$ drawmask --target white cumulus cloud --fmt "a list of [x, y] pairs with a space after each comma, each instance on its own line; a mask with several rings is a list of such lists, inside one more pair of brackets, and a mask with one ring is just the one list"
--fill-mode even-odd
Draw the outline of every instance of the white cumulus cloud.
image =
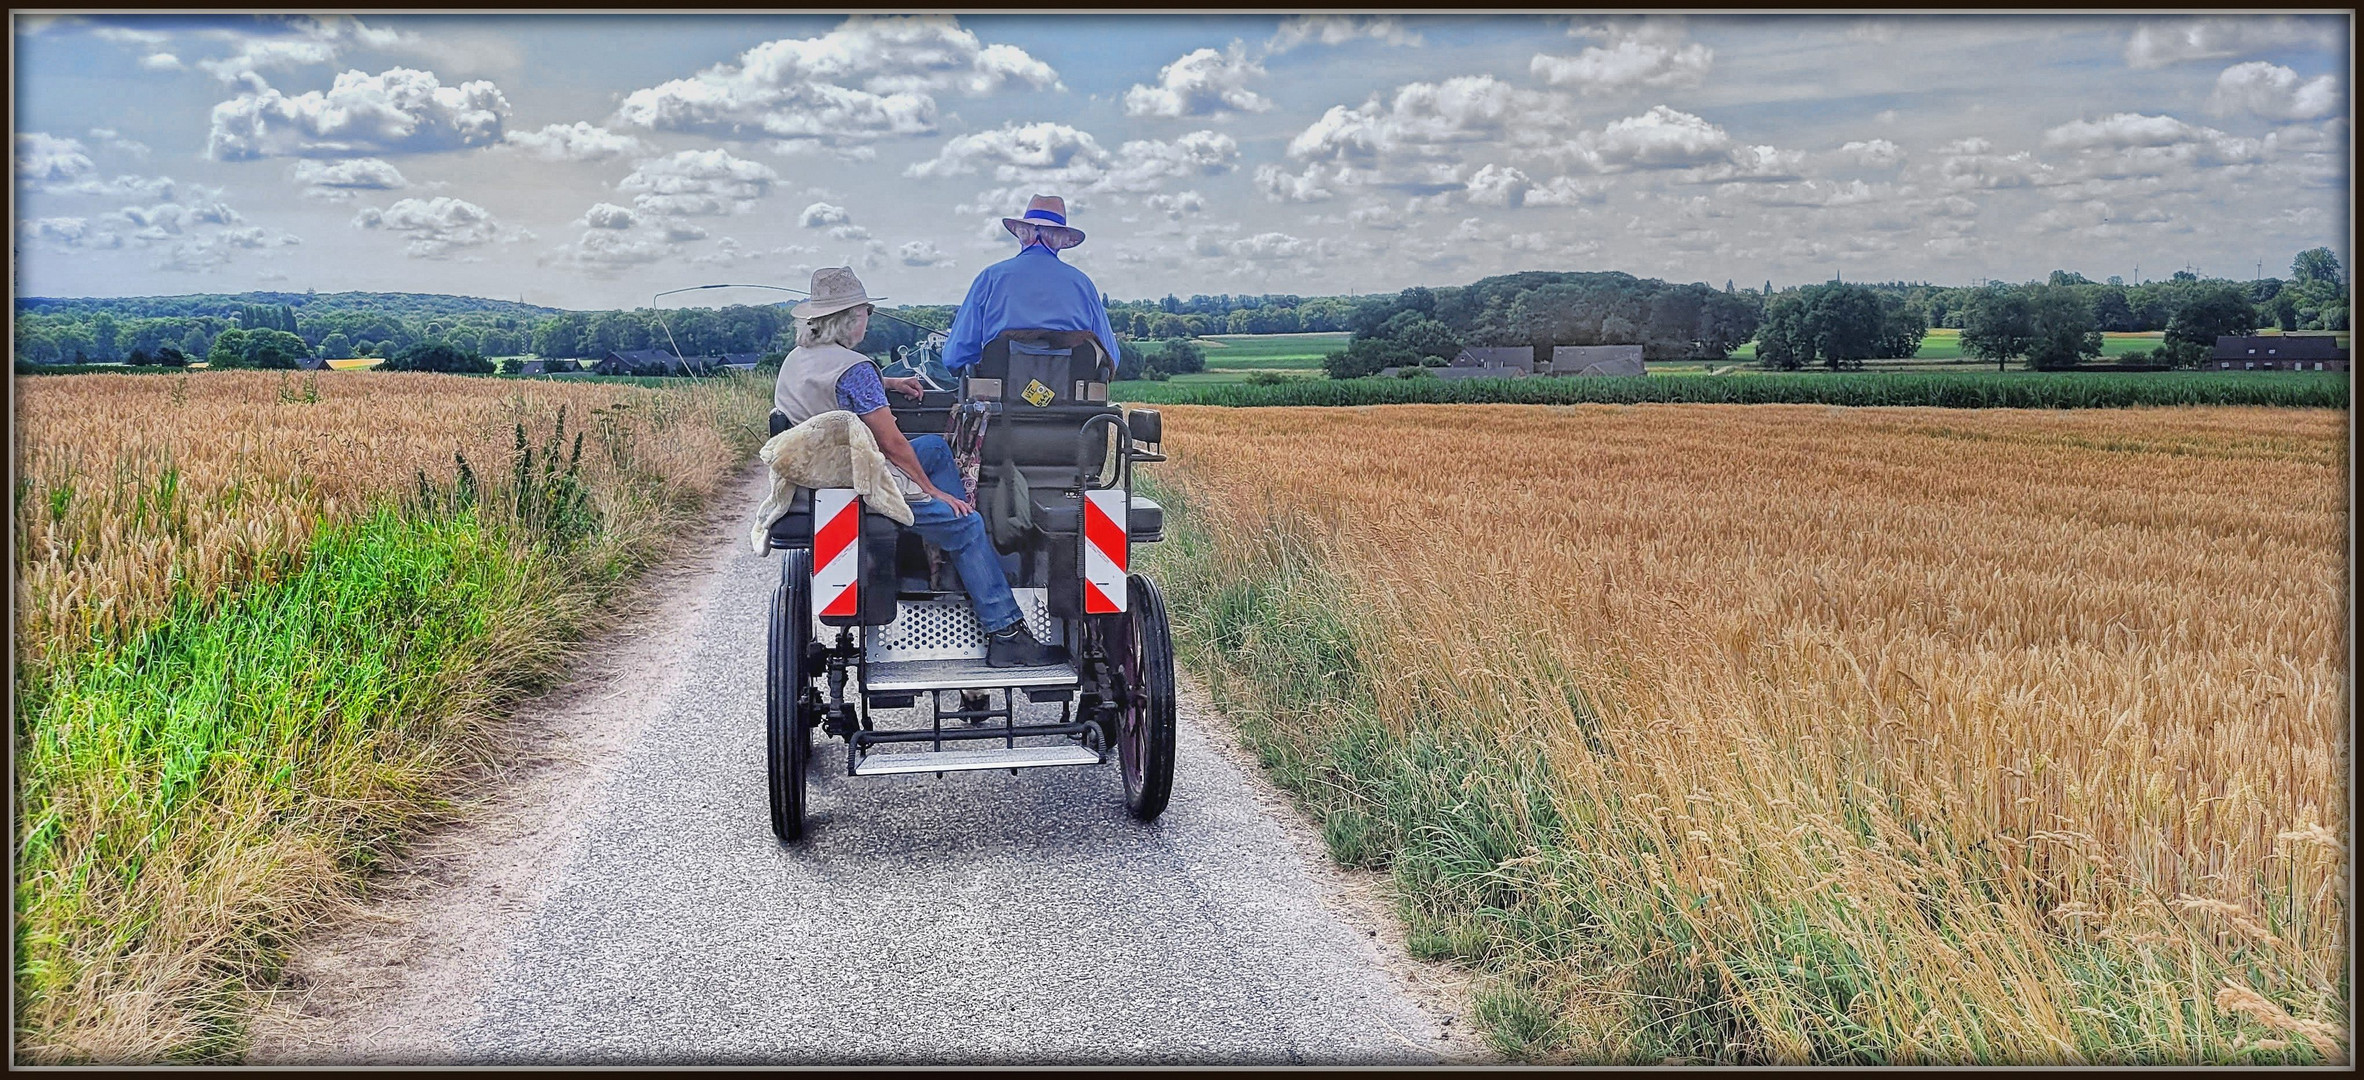
[[366, 206], [354, 218], [355, 227], [403, 234], [406, 241], [406, 254], [416, 258], [441, 259], [449, 256], [455, 249], [478, 247], [498, 241], [509, 242], [531, 238], [530, 232], [504, 227], [487, 208], [461, 199], [439, 196], [429, 199], [404, 198], [381, 210]]
[[2343, 43], [2344, 33], [2288, 17], [2203, 17], [2146, 22], [2137, 26], [2124, 51], [2126, 63], [2135, 68], [2154, 68], [2182, 62], [2221, 59], [2279, 46], [2309, 44], [2330, 48]]
[[1876, 168], [1886, 168], [1898, 166], [1906, 159], [1906, 153], [1900, 146], [1886, 139], [1875, 138], [1868, 140], [1846, 142], [1840, 149], [1842, 154], [1852, 159], [1855, 163]]
[[1267, 45], [1268, 53], [1280, 54], [1307, 43], [1335, 46], [1363, 39], [1373, 39], [1392, 46], [1418, 46], [1424, 43], [1420, 35], [1407, 29], [1399, 18], [1334, 15], [1309, 15], [1283, 19]]
[[850, 213], [843, 207], [824, 202], [816, 202], [807, 206], [799, 216], [799, 225], [806, 228], [817, 228], [826, 226], [850, 223], [851, 219]]
[[509, 131], [505, 137], [506, 144], [523, 149], [544, 160], [594, 161], [647, 152], [650, 148], [646, 142], [632, 135], [620, 133], [582, 121], [571, 124], [549, 124], [536, 131]]
[[1235, 40], [1225, 53], [1211, 48], [1199, 48], [1162, 67], [1157, 85], [1134, 84], [1123, 97], [1126, 115], [1171, 118], [1213, 116], [1229, 111], [1264, 112], [1274, 107], [1270, 99], [1248, 88], [1249, 81], [1265, 77], [1263, 66], [1246, 56], [1243, 44]]
[[31, 184], [49, 184], [70, 183], [93, 171], [95, 166], [81, 141], [37, 132], [18, 132], [15, 137], [15, 173], [20, 182]]
[[1586, 95], [1623, 93], [1642, 88], [1666, 89], [1696, 86], [1703, 82], [1713, 60], [1713, 50], [1703, 44], [1685, 41], [1679, 25], [1655, 19], [1630, 28], [1577, 28], [1574, 35], [1608, 38], [1608, 44], [1588, 47], [1573, 57], [1537, 53], [1530, 61], [1530, 73], [1551, 86], [1573, 88]]
[[2227, 67], [2219, 76], [2209, 105], [2212, 112], [2221, 115], [2244, 112], [2273, 121], [2301, 121], [2317, 119], [2340, 110], [2346, 103], [2335, 78], [2327, 74], [2307, 81], [2291, 68], [2260, 61], [2253, 61]]
[[407, 180], [392, 164], [376, 158], [360, 158], [329, 163], [307, 160], [296, 162], [290, 173], [290, 178], [305, 189], [304, 194], [309, 197], [339, 201], [351, 199], [360, 191], [397, 190], [410, 186]]
[[938, 250], [933, 243], [923, 240], [916, 240], [901, 245], [897, 250], [897, 257], [903, 265], [916, 267], [951, 266], [955, 261], [952, 257]]
[[616, 185], [620, 191], [636, 193], [632, 202], [641, 213], [662, 216], [714, 216], [751, 210], [755, 200], [762, 198], [779, 179], [778, 174], [766, 165], [732, 156], [727, 150], [686, 150], [664, 157], [646, 160]]
[[354, 69], [338, 75], [329, 90], [289, 96], [269, 87], [252, 90], [213, 107], [207, 154], [218, 160], [244, 160], [270, 156], [347, 157], [365, 153], [435, 152], [499, 143], [510, 104], [493, 82], [479, 80], [445, 87], [432, 72], [397, 67], [375, 76]]
[[729, 63], [626, 95], [616, 114], [622, 122], [639, 127], [738, 138], [769, 137], [782, 140], [842, 144], [895, 135], [920, 135], [934, 132], [938, 121], [937, 93], [952, 92], [980, 95], [1010, 86], [1059, 87], [1056, 72], [1015, 46], [985, 43], [947, 16], [891, 17], [856, 16], [818, 38], [765, 41]]

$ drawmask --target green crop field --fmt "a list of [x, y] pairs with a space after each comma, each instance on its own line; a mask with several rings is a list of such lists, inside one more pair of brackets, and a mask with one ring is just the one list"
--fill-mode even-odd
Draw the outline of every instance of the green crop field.
[[1267, 370], [1286, 371], [1319, 369], [1323, 356], [1346, 348], [1349, 335], [1342, 332], [1262, 335], [1212, 335], [1197, 339], [1205, 349], [1209, 372]]

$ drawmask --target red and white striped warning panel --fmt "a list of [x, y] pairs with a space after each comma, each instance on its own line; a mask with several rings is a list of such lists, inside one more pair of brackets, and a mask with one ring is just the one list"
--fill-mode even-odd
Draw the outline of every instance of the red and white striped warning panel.
[[858, 541], [860, 533], [860, 502], [853, 488], [830, 488], [813, 490], [814, 525], [811, 586], [813, 610], [821, 616], [852, 616], [857, 614]]
[[1085, 491], [1083, 551], [1084, 609], [1087, 614], [1121, 613], [1127, 610], [1128, 501], [1127, 492], [1120, 488]]

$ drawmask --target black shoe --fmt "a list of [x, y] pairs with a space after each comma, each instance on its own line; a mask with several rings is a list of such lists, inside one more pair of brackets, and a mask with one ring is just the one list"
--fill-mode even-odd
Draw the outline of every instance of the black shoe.
[[1046, 666], [1067, 662], [1068, 654], [1064, 647], [1045, 645], [1035, 640], [1024, 621], [1020, 620], [1012, 626], [990, 634], [988, 640], [987, 663], [993, 668]]

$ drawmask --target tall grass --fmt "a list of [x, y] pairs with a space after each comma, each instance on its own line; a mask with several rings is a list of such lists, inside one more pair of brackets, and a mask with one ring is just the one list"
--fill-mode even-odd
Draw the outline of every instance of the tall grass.
[[1125, 382], [1112, 389], [1118, 399], [1153, 404], [1195, 404], [1237, 407], [1320, 406], [1441, 403], [1562, 405], [1591, 403], [1820, 404], [1847, 406], [1925, 406], [1951, 408], [2080, 409], [2150, 406], [2245, 405], [2345, 409], [2349, 402], [2349, 379], [2345, 373], [2179, 372], [2137, 373], [1964, 372], [1755, 374], [1735, 378], [1593, 377], [1446, 380], [1436, 379], [1307, 379], [1275, 385]]
[[[252, 990], [269, 984], [288, 940], [333, 906], [461, 781], [499, 758], [487, 724], [505, 703], [551, 676], [560, 645], [598, 622], [599, 602], [666, 547], [666, 536], [756, 444], [766, 389], [746, 379], [659, 395], [624, 389], [525, 391], [449, 376], [403, 376], [409, 398], [282, 400], [265, 377], [239, 379], [253, 399], [207, 384], [203, 413], [160, 380], [85, 380], [23, 400], [29, 481], [18, 486], [20, 573], [17, 688], [16, 1031], [21, 1060], [130, 1062], [235, 1058]], [[86, 423], [76, 411], [110, 408], [162, 420], [151, 425]], [[559, 410], [589, 404], [590, 423], [570, 432]], [[323, 440], [344, 453], [307, 454]]]
[[1316, 812], [1340, 861], [1389, 869], [1421, 950], [1489, 973], [1479, 1012], [1500, 1048], [1521, 1058], [1634, 1062], [2317, 1062], [2347, 1057], [2343, 415], [2265, 410], [2063, 413], [1507, 408], [1168, 412], [1173, 542], [1146, 555], [1167, 585], [1186, 646], [1268, 766]]

